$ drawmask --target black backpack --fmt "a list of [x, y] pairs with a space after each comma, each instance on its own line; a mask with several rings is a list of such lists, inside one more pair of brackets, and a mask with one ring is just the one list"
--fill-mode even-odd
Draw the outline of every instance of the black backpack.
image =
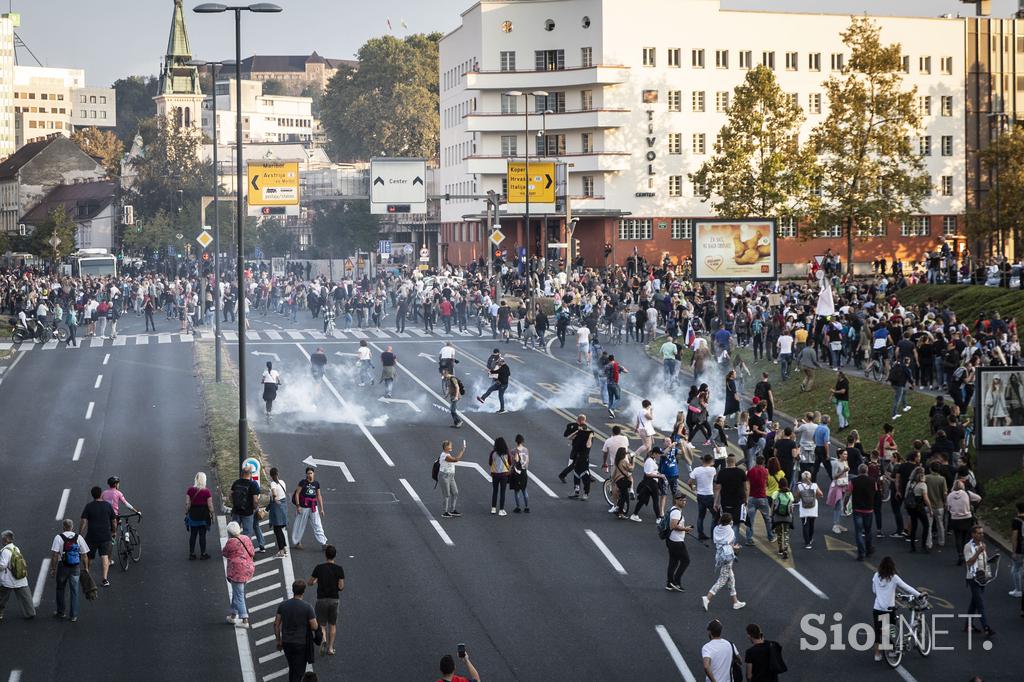
[[241, 478], [232, 485], [231, 490], [232, 513], [241, 516], [248, 516], [253, 514], [251, 484], [247, 481]]
[[435, 483], [435, 489], [437, 486], [439, 476], [440, 462], [440, 458], [434, 460], [432, 467], [431, 475], [432, 479]]

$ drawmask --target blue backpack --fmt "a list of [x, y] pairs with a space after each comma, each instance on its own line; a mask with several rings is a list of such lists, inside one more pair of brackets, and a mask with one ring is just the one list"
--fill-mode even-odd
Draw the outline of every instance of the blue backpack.
[[78, 533], [74, 534], [70, 538], [62, 532], [61, 536], [63, 541], [62, 553], [62, 561], [65, 566], [77, 566], [81, 563], [80, 548], [78, 542]]

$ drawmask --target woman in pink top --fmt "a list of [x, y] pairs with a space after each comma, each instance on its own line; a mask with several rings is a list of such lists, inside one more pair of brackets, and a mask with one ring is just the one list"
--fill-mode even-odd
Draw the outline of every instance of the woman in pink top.
[[226, 574], [232, 590], [231, 601], [231, 614], [227, 616], [227, 621], [232, 624], [236, 624], [248, 628], [248, 616], [245, 600], [245, 584], [254, 576], [254, 549], [250, 538], [243, 534], [241, 527], [238, 523], [233, 521], [227, 527], [228, 539], [222, 551], [227, 563]]

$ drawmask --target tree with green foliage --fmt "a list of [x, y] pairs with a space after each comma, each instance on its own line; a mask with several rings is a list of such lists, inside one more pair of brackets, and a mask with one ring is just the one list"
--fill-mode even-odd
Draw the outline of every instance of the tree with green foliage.
[[842, 37], [851, 54], [847, 67], [824, 82], [830, 112], [812, 133], [812, 143], [818, 155], [816, 174], [820, 189], [820, 201], [812, 217], [819, 229], [839, 225], [845, 230], [847, 245], [847, 269], [853, 273], [854, 237], [869, 236], [872, 231], [893, 221], [907, 220], [911, 214], [921, 212], [923, 202], [930, 192], [930, 179], [926, 172], [919, 151], [911, 141], [919, 132], [921, 123], [916, 98], [916, 88], [904, 89], [902, 81], [902, 50], [899, 44], [882, 45], [878, 24], [865, 17], [855, 17]]
[[[183, 253], [186, 234], [177, 232], [170, 215], [165, 210], [159, 210], [150, 216], [142, 217], [137, 217], [135, 225], [126, 225], [123, 230], [121, 241], [125, 248], [131, 252], [146, 255], [153, 251], [164, 251], [167, 246], [174, 246]], [[176, 240], [176, 234], [183, 234], [182, 240]]]
[[[44, 258], [51, 258], [55, 256], [58, 260], [67, 256], [76, 250], [75, 238], [77, 230], [77, 224], [64, 205], [59, 205], [50, 211], [46, 221], [40, 225], [32, 232], [29, 242], [29, 251]], [[54, 236], [61, 240], [56, 249], [48, 242]]]
[[338, 202], [324, 211], [317, 214], [312, 223], [313, 241], [319, 256], [327, 258], [340, 258], [353, 255], [357, 250], [366, 251], [374, 249], [380, 236], [380, 223], [377, 216], [370, 214], [369, 201]]
[[438, 44], [442, 34], [413, 34], [401, 40], [391, 35], [370, 39], [358, 51], [359, 69], [342, 66], [328, 84], [322, 103], [322, 121], [328, 136], [330, 156], [340, 161], [355, 161], [380, 156], [437, 158], [439, 149], [438, 86]]
[[249, 232], [248, 240], [251, 247], [259, 247], [263, 252], [265, 258], [282, 257], [293, 251], [295, 244], [295, 239], [293, 234], [280, 220], [272, 218], [258, 221]]
[[286, 95], [285, 86], [281, 80], [273, 79], [269, 79], [262, 81], [262, 95]]
[[1013, 259], [1019, 258], [1024, 248], [1021, 242], [1021, 227], [1024, 223], [1024, 129], [1016, 126], [999, 132], [997, 136], [979, 155], [983, 170], [991, 182], [989, 189], [984, 193], [980, 207], [967, 213], [967, 233], [971, 240], [986, 241], [991, 239], [997, 247], [1001, 240], [1005, 245], [1007, 233], [1012, 233], [1014, 248]]
[[805, 215], [809, 211], [814, 164], [813, 152], [808, 145], [799, 145], [798, 136], [804, 117], [800, 107], [780, 88], [773, 71], [765, 66], [759, 66], [747, 73], [745, 80], [735, 88], [728, 112], [728, 121], [720, 131], [720, 136], [715, 145], [715, 156], [689, 176], [718, 215], [736, 218], [747, 216], [784, 217]]
[[117, 123], [114, 132], [124, 146], [129, 147], [138, 131], [140, 121], [156, 115], [156, 105], [152, 98], [158, 94], [159, 88], [159, 79], [154, 76], [130, 76], [115, 81], [111, 87], [115, 90]]
[[112, 132], [94, 127], [77, 128], [70, 137], [86, 153], [100, 160], [109, 177], [114, 178], [120, 177], [121, 171], [121, 162], [124, 155], [124, 146], [119, 138]]

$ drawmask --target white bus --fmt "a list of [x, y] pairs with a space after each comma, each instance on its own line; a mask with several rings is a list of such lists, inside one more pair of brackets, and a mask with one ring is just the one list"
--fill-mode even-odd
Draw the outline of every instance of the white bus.
[[110, 254], [104, 249], [82, 249], [71, 255], [72, 269], [73, 275], [80, 278], [88, 276], [95, 278], [106, 276], [116, 276], [117, 266], [117, 258]]

